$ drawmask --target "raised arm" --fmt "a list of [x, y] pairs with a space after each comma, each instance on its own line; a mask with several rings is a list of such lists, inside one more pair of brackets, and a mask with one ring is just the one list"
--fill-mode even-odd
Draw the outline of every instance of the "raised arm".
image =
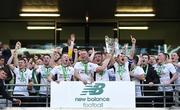
[[90, 57], [89, 56], [89, 61], [92, 62], [94, 58], [95, 52], [94, 48], [92, 48], [92, 53]]
[[131, 40], [132, 46], [130, 52], [129, 58], [132, 59], [134, 58], [135, 50], [136, 39], [131, 35]]
[[74, 58], [73, 65], [75, 65], [75, 64], [78, 60], [78, 49], [74, 49], [75, 57]]
[[97, 74], [98, 73], [106, 69], [111, 59], [112, 55], [111, 54], [107, 54], [105, 59], [102, 64], [102, 66], [98, 66], [96, 69]]

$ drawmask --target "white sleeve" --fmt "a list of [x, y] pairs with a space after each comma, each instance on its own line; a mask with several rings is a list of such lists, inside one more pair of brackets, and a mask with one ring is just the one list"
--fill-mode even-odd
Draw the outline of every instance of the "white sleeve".
[[74, 65], [74, 69], [79, 69], [79, 62], [78, 62]]
[[28, 73], [28, 79], [32, 79], [32, 70], [29, 70]]
[[171, 74], [175, 74], [176, 72], [176, 70], [173, 64], [170, 63], [168, 66], [168, 68], [171, 73]]
[[135, 72], [136, 75], [143, 75], [145, 73], [143, 69], [141, 67], [137, 67], [137, 70]]
[[116, 68], [118, 67], [118, 63], [116, 61], [114, 64], [115, 69]]
[[92, 70], [95, 72], [98, 66], [97, 64], [91, 63], [90, 63]]
[[41, 67], [42, 66], [38, 66], [37, 70], [36, 68], [36, 73], [40, 73]]
[[19, 69], [15, 67], [13, 71], [16, 75], [19, 73]]
[[74, 68], [71, 67], [71, 72], [73, 76], [74, 74]]
[[50, 74], [54, 75], [57, 74], [57, 68], [55, 66], [50, 72]]
[[125, 81], [130, 81], [130, 77], [129, 72], [125, 72], [123, 75], [124, 78], [122, 79]]

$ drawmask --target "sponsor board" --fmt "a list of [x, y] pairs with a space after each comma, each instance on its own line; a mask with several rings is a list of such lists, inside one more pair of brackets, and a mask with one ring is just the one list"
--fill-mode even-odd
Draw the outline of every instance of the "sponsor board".
[[135, 108], [135, 83], [133, 82], [124, 81], [122, 82], [93, 82], [95, 83], [85, 85], [81, 82], [74, 82], [62, 81], [64, 82], [60, 82], [59, 84], [55, 82], [51, 82], [51, 102], [50, 104], [51, 108]]

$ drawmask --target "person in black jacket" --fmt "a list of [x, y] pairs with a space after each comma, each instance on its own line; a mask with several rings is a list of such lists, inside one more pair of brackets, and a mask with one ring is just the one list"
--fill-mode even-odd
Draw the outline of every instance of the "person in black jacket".
[[63, 47], [62, 51], [62, 55], [64, 53], [68, 53], [68, 56], [74, 63], [75, 55], [74, 49], [76, 48], [75, 43], [75, 34], [71, 34], [67, 41], [67, 45], [64, 47]]
[[7, 78], [7, 74], [2, 67], [1, 69], [0, 67], [0, 93], [2, 96], [2, 97], [14, 102], [19, 105], [21, 105], [21, 100], [13, 98], [10, 96], [9, 95], [6, 90], [5, 83], [5, 79]]
[[[155, 72], [154, 67], [149, 64], [148, 65], [149, 58], [150, 58], [148, 54], [143, 54], [142, 57], [142, 63], [141, 65], [143, 69], [145, 72], [145, 80], [142, 82], [145, 84], [149, 84], [149, 86], [145, 86], [143, 87], [144, 95], [145, 96], [155, 96], [158, 89], [158, 86], [153, 86], [153, 84], [160, 84], [160, 80], [158, 75], [156, 71]], [[148, 102], [151, 102], [155, 100], [153, 98], [149, 98], [149, 100], [147, 99]]]

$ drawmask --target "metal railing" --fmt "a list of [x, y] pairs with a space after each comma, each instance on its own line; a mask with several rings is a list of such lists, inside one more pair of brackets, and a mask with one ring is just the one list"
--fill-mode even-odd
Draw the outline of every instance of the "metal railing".
[[[136, 100], [136, 103], [137, 107], [156, 107], [156, 105], [161, 105], [161, 107], [169, 107], [167, 106], [168, 104], [170, 105], [179, 107], [180, 103], [180, 95], [179, 97], [180, 91], [175, 89], [175, 87], [180, 87], [180, 84], [173, 84], [167, 85], [157, 84], [151, 85], [152, 87], [156, 86], [160, 87], [161, 86], [164, 88], [167, 86], [172, 86], [174, 88], [173, 91], [167, 91], [172, 94], [172, 96], [168, 96], [166, 93], [168, 92], [164, 90], [166, 89], [163, 89], [163, 91], [161, 91], [161, 95], [155, 94], [160, 92], [156, 90], [143, 90], [142, 88], [146, 87], [144, 86], [150, 86], [147, 84], [139, 84], [135, 86], [140, 86], [141, 88], [142, 96], [136, 96], [136, 99], [140, 99], [140, 101], [138, 100]], [[43, 95], [35, 94], [31, 94], [30, 90], [29, 93], [32, 95], [28, 96], [14, 96], [11, 94], [13, 98], [27, 99], [29, 101], [23, 102], [22, 100], [22, 104], [32, 107], [49, 107], [50, 103], [50, 95], [47, 94], [42, 96]], [[45, 86], [47, 87], [47, 91], [46, 92], [48, 93], [50, 89], [50, 85], [36, 84], [34, 84], [33, 87], [38, 86]], [[5, 84], [6, 88], [13, 86], [29, 86], [27, 85], [21, 85], [9, 84]], [[1, 104], [5, 104], [6, 107], [8, 107], [10, 106], [8, 100], [5, 101], [7, 102], [1, 103], [1, 101], [0, 101], [0, 105]], [[146, 96], [142, 94], [147, 93], [145, 92], [154, 93], [154, 95], [149, 95], [151, 96], [146, 95]], [[167, 102], [167, 98], [168, 100], [169, 98], [173, 99], [172, 102]], [[6, 90], [9, 92], [13, 92], [13, 90]], [[161, 99], [161, 101], [160, 102], [156, 101], [158, 100]], [[2, 99], [3, 99], [1, 95], [0, 98], [0, 100]], [[26, 93], [28, 91], [27, 89]], [[40, 91], [35, 91], [38, 92]], [[23, 92], [22, 90], [21, 92]], [[138, 106], [139, 105], [141, 106]]]

